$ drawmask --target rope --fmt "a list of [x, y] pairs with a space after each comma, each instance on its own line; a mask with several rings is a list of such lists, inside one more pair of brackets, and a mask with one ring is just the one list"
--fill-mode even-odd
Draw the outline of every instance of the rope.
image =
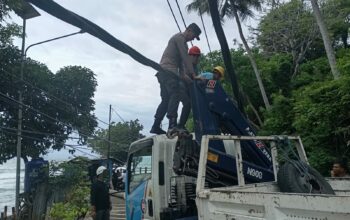
[[[303, 163], [300, 159], [299, 155], [296, 153], [291, 144], [289, 139], [286, 137], [280, 138], [276, 136], [275, 138], [277, 143], [278, 149], [281, 149], [282, 153], [282, 156], [285, 161], [290, 163], [297, 169], [299, 173], [304, 173], [304, 175], [309, 176], [310, 178], [313, 177], [309, 174], [309, 170], [307, 164]], [[295, 158], [296, 159], [291, 159], [289, 155], [291, 153]]]
[[181, 31], [181, 30], [177, 20], [174, 13], [169, 1], [170, 0], [167, 0], [167, 2], [173, 17], [177, 26], [179, 30], [180, 33]]

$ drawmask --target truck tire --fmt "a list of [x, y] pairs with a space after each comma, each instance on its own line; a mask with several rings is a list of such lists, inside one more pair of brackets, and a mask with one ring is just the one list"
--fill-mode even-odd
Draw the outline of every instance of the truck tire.
[[[332, 188], [322, 175], [316, 170], [310, 166], [304, 163], [297, 161], [292, 162], [287, 162], [281, 166], [278, 172], [277, 178], [278, 185], [280, 188], [281, 192], [300, 193], [325, 194], [336, 194]], [[303, 166], [304, 168], [302, 171], [295, 166]]]

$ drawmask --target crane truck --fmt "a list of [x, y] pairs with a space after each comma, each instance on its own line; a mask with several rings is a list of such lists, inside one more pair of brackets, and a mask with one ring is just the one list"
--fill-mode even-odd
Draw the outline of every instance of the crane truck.
[[130, 145], [127, 163], [127, 174], [125, 190], [126, 208], [126, 215], [128, 220], [138, 220], [142, 219], [157, 220], [207, 220], [211, 219], [220, 220], [279, 220], [286, 219], [341, 220], [350, 219], [350, 179], [344, 178], [331, 178], [326, 180], [314, 169], [310, 166], [300, 137], [296, 136], [257, 136], [254, 129], [238, 109], [232, 99], [227, 95], [218, 81], [213, 80], [203, 81], [194, 81], [191, 90], [195, 134], [179, 132], [176, 138], [170, 139], [165, 135], [156, 135], [139, 140]]
[[[210, 80], [203, 83], [196, 81], [191, 88], [191, 93], [195, 131], [193, 135], [185, 132], [179, 132], [176, 138], [170, 139], [165, 135], [157, 135], [138, 140], [130, 145], [127, 161], [127, 175], [125, 187], [126, 207], [126, 215], [128, 220], [138, 220], [142, 219], [157, 220], [184, 220], [205, 219], [256, 220], [304, 219], [315, 220], [341, 220], [350, 219], [350, 180], [346, 178], [331, 179], [325, 180], [316, 170], [309, 166], [307, 158], [300, 137], [271, 136], [263, 137], [255, 136], [255, 131], [231, 99], [226, 94], [218, 81]], [[158, 71], [164, 71], [159, 64], [147, 58], [129, 46], [114, 37], [96, 24], [68, 10], [51, 0], [25, 0], [63, 21], [81, 29], [111, 46], [129, 55], [137, 61]]]

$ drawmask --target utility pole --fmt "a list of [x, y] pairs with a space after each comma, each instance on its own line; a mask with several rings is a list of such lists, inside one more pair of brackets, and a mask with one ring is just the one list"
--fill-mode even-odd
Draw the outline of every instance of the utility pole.
[[[19, 206], [20, 182], [20, 173], [21, 161], [21, 157], [22, 129], [22, 118], [23, 114], [22, 109], [22, 88], [20, 88], [19, 91], [19, 95], [18, 102], [19, 100], [18, 117], [17, 140], [17, 150], [16, 179], [16, 208], [16, 213], [18, 217], [19, 215]], [[22, 40], [21, 61], [20, 78], [21, 82], [23, 81], [24, 63], [24, 57], [25, 41], [25, 37], [26, 19], [23, 19], [23, 25]]]
[[110, 138], [111, 132], [111, 117], [112, 105], [110, 105], [109, 108], [109, 121], [108, 136], [108, 144], [107, 159], [108, 163], [107, 164], [107, 168], [110, 175], [110, 154], [111, 142]]
[[[19, 203], [20, 185], [21, 156], [22, 134], [22, 121], [23, 115], [22, 104], [23, 100], [22, 93], [22, 88], [20, 88], [18, 92], [19, 94], [18, 100], [19, 104], [18, 110], [17, 141], [16, 152], [17, 150], [16, 173], [16, 196], [15, 201], [16, 211], [16, 215], [18, 219], [20, 218], [19, 214], [19, 210], [20, 202]], [[23, 22], [22, 40], [21, 57], [21, 63], [20, 76], [21, 84], [23, 81], [24, 70], [25, 54], [25, 46], [26, 24], [26, 20], [29, 19], [40, 16], [39, 12], [38, 12], [28, 3], [24, 1], [19, 1], [19, 7], [14, 10], [16, 14], [22, 18]]]

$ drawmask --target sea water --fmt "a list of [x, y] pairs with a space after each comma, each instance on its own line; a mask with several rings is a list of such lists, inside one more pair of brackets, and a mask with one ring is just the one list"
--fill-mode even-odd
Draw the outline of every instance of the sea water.
[[[16, 158], [14, 158], [1, 165], [0, 166], [0, 212], [2, 212], [4, 208], [4, 206], [8, 206], [8, 211], [12, 209], [10, 208], [15, 206], [15, 200], [16, 178]], [[23, 161], [22, 160], [21, 167], [21, 175], [20, 173], [21, 185], [20, 189], [22, 193], [23, 192], [24, 180], [24, 169], [25, 169]]]

